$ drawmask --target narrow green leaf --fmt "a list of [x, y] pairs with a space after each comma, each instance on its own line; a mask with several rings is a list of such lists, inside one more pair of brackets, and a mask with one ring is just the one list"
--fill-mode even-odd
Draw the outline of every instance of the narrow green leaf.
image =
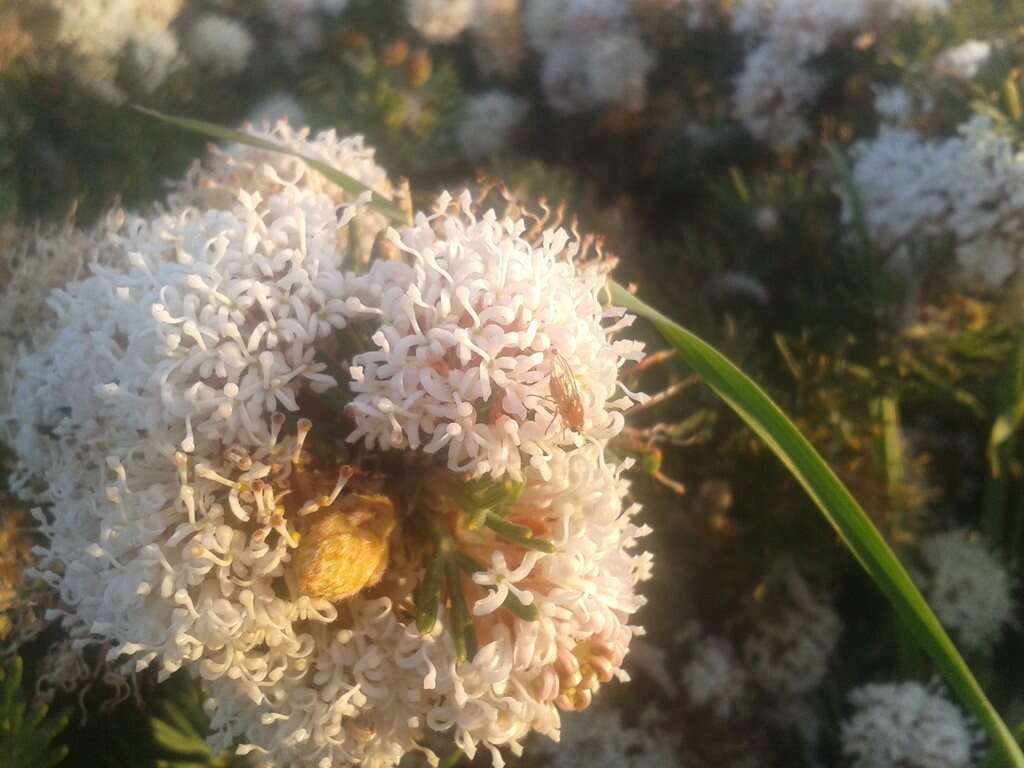
[[438, 545], [427, 564], [423, 579], [418, 588], [415, 602], [417, 611], [416, 622], [417, 630], [422, 634], [429, 634], [433, 629], [437, 621], [441, 597], [444, 556]]
[[1008, 76], [1004, 82], [1003, 89], [1004, 100], [1010, 117], [1016, 122], [1020, 122], [1024, 112], [1022, 108], [1021, 97], [1016, 82], [1016, 77], [1019, 73], [1016, 70]]
[[469, 556], [458, 550], [454, 550], [450, 555], [459, 567], [461, 569], [468, 574], [471, 575], [485, 569], [479, 563]]
[[152, 731], [154, 740], [158, 746], [180, 756], [203, 756], [209, 754], [209, 749], [203, 740], [189, 733], [184, 733], [162, 719], [154, 717], [151, 720]]
[[33, 768], [54, 768], [66, 758], [71, 750], [65, 745], [60, 745], [45, 754]]
[[461, 662], [475, 655], [476, 649], [476, 639], [461, 586], [461, 577], [457, 564], [449, 558], [446, 562], [447, 589], [450, 603], [449, 618], [457, 658]]
[[372, 192], [371, 206], [397, 223], [407, 223], [408, 217], [394, 202], [352, 177], [314, 158], [265, 139], [210, 123], [194, 119], [170, 115], [138, 105], [133, 107], [139, 112], [187, 130], [204, 135], [217, 140], [234, 142], [299, 158], [339, 187], [355, 196], [367, 191]]
[[859, 190], [854, 182], [852, 172], [844, 155], [830, 143], [826, 148], [840, 182], [845, 199], [849, 206], [852, 222], [852, 230], [855, 236], [856, 248], [859, 255], [864, 258], [871, 251], [871, 242]]
[[1002, 458], [1005, 452], [999, 450], [1017, 431], [1024, 417], [1024, 333], [1020, 333], [1017, 338], [1010, 358], [999, 385], [999, 395], [1000, 409], [991, 431], [987, 451], [993, 477], [1000, 477], [1004, 470]]
[[461, 761], [463, 754], [462, 749], [457, 749], [440, 762], [438, 768], [455, 768]]
[[502, 605], [502, 607], [507, 609], [519, 618], [525, 621], [535, 621], [539, 619], [539, 612], [534, 604], [527, 605], [522, 602], [515, 594], [510, 591]]
[[864, 569], [887, 598], [902, 621], [929, 655], [952, 689], [986, 731], [1007, 765], [1024, 768], [1024, 755], [1010, 731], [988, 699], [971, 671], [897, 557], [857, 502], [808, 441], [770, 398], [749, 378], [711, 346], [632, 295], [614, 282], [610, 287], [613, 301], [649, 319], [683, 359], [746, 423], [768, 446], [805, 490]]
[[533, 531], [525, 526], [509, 522], [489, 511], [485, 524], [499, 537], [525, 548], [547, 553], [554, 552], [554, 545], [547, 540], [533, 538]]

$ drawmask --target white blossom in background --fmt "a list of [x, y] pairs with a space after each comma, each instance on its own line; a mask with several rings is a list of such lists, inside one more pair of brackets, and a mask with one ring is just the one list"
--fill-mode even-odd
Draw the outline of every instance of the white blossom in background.
[[885, 124], [895, 127], [904, 127], [910, 124], [914, 116], [914, 101], [909, 91], [903, 86], [896, 85], [892, 86], [874, 86], [874, 106], [879, 119]]
[[915, 682], [889, 684], [868, 684], [854, 690], [849, 697], [854, 712], [842, 723], [841, 740], [843, 754], [854, 768], [967, 768], [974, 764], [972, 751], [977, 739], [975, 731], [960, 710], [940, 693]]
[[63, 53], [70, 54], [71, 60], [67, 66], [68, 74], [83, 85], [106, 99], [116, 102], [124, 100], [124, 94], [116, 81], [120, 63], [123, 57], [133, 55], [146, 89], [153, 90], [172, 69], [177, 55], [177, 45], [169, 28], [183, 6], [182, 0], [27, 0], [17, 9], [26, 13], [52, 14], [52, 22], [34, 43], [33, 52], [46, 66], [59, 66], [64, 62]]
[[[290, 186], [326, 196], [337, 205], [352, 202], [352, 196], [297, 157], [237, 144], [222, 148], [213, 148], [207, 160], [195, 162], [171, 196], [172, 206], [229, 207], [239, 188], [259, 192], [266, 197]], [[376, 162], [374, 149], [367, 146], [361, 136], [339, 137], [332, 129], [313, 134], [309, 128], [278, 119], [274, 124], [263, 123], [247, 129], [249, 133], [320, 161], [349, 175], [385, 197], [393, 196], [394, 190], [385, 171]], [[361, 208], [351, 225], [338, 231], [337, 240], [361, 263], [367, 262], [377, 236], [389, 224], [386, 216], [371, 209]]]
[[818, 594], [814, 593], [797, 571], [790, 571], [785, 578], [787, 601], [778, 615], [760, 622], [743, 644], [742, 653], [750, 678], [770, 696], [784, 700], [810, 693], [821, 685], [827, 673], [830, 659], [842, 631], [842, 622], [836, 610]]
[[905, 18], [926, 17], [948, 11], [947, 0], [792, 0], [739, 0], [733, 10], [732, 29], [750, 41], [751, 50], [736, 84], [734, 107], [737, 116], [755, 138], [781, 149], [791, 148], [811, 135], [807, 113], [827, 83], [827, 79], [811, 61], [835, 46], [849, 46], [860, 36], [881, 34], [895, 22]]
[[[411, 449], [446, 455], [450, 470], [520, 480], [527, 465], [547, 475], [550, 460], [589, 442], [607, 440], [623, 429], [623, 413], [636, 399], [619, 383], [618, 372], [625, 361], [640, 359], [643, 344], [630, 340], [612, 341], [612, 335], [633, 322], [621, 309], [602, 306], [597, 297], [606, 280], [599, 264], [572, 262], [582, 244], [562, 229], [548, 229], [530, 238], [531, 221], [497, 216], [493, 210], [477, 212], [467, 191], [456, 201], [442, 194], [431, 215], [418, 214], [412, 226], [388, 234], [409, 262], [379, 261], [360, 282], [358, 297], [380, 319], [371, 350], [353, 357], [350, 388], [355, 395], [350, 407], [357, 426], [349, 440], [364, 440], [369, 448]], [[580, 422], [571, 429], [560, 409], [558, 388], [571, 374], [577, 387]]]
[[453, 41], [465, 31], [473, 21], [476, 10], [476, 0], [406, 0], [406, 11], [409, 24], [428, 41], [435, 43], [445, 43]]
[[772, 43], [764, 43], [747, 55], [743, 71], [737, 80], [734, 98], [736, 115], [755, 138], [779, 147], [792, 147], [809, 137], [812, 131], [804, 113], [805, 106], [815, 101], [826, 83], [821, 75], [805, 65], [789, 51]]
[[777, 208], [769, 205], [763, 205], [756, 208], [754, 215], [754, 222], [756, 227], [762, 234], [769, 235], [777, 230], [779, 226], [780, 216]]
[[642, 723], [635, 726], [625, 725], [618, 710], [594, 709], [566, 719], [559, 744], [537, 744], [535, 749], [527, 752], [546, 758], [544, 765], [554, 768], [669, 768], [680, 764], [680, 754], [668, 736], [656, 728]]
[[572, 113], [598, 108], [615, 107], [636, 110], [644, 106], [647, 93], [646, 82], [657, 61], [656, 53], [642, 36], [630, 15], [628, 4], [606, 0], [533, 0], [527, 5], [523, 22], [528, 44], [542, 57], [541, 84], [548, 103], [559, 112]]
[[692, 656], [682, 673], [683, 686], [690, 701], [697, 707], [707, 707], [720, 719], [727, 719], [741, 708], [748, 693], [746, 672], [731, 643], [723, 637], [699, 637], [694, 646]]
[[972, 80], [988, 62], [993, 50], [993, 45], [989, 41], [969, 40], [961, 44], [945, 50], [936, 57], [934, 64], [937, 73], [944, 76], [965, 80]]
[[130, 47], [134, 68], [140, 78], [143, 89], [147, 92], [153, 92], [166, 80], [168, 76], [184, 63], [183, 57], [179, 55], [179, 44], [176, 35], [169, 29], [155, 25], [146, 25], [139, 30], [132, 41]]
[[526, 0], [523, 15], [523, 27], [526, 39], [530, 47], [538, 54], [543, 55], [554, 45], [561, 33], [566, 23], [567, 15], [572, 0]]
[[516, 129], [520, 125], [528, 110], [528, 105], [526, 101], [505, 91], [495, 89], [470, 98], [467, 103], [465, 116], [458, 129], [458, 141], [463, 154], [470, 160], [478, 161], [497, 154], [504, 150]]
[[306, 111], [302, 104], [298, 101], [294, 95], [284, 91], [280, 91], [270, 94], [259, 102], [252, 108], [245, 121], [255, 126], [274, 126], [280, 120], [286, 121], [290, 126], [299, 127], [307, 123]]
[[956, 149], [952, 183], [949, 193], [953, 208], [949, 224], [957, 240], [956, 254], [958, 262], [966, 271], [980, 276], [990, 285], [1000, 285], [1019, 268], [1024, 248], [1024, 153], [1010, 134], [999, 129], [986, 117], [977, 115], [960, 128], [960, 136], [952, 140]]
[[254, 44], [251, 34], [243, 24], [233, 18], [220, 14], [208, 13], [198, 19], [189, 31], [188, 40], [189, 51], [194, 59], [203, 66], [208, 67], [216, 76], [237, 75], [246, 69]]
[[[1024, 249], [1024, 155], [1011, 137], [984, 116], [975, 116], [961, 126], [957, 136], [930, 141], [909, 130], [884, 128], [876, 139], [857, 143], [853, 149], [853, 178], [860, 197], [866, 224], [874, 242], [884, 250], [898, 252], [910, 242], [941, 238], [953, 242], [956, 258], [968, 278], [980, 278], [988, 285], [1000, 285], [1018, 269]], [[844, 200], [844, 219], [851, 222], [852, 212], [849, 200]]]
[[647, 99], [647, 79], [656, 64], [656, 53], [634, 30], [622, 29], [614, 33], [597, 37], [585, 50], [585, 66], [589, 75], [589, 90], [592, 101], [601, 105], [611, 105], [636, 110], [642, 109]]
[[[913, 131], [897, 128], [883, 127], [876, 139], [856, 143], [853, 150], [853, 183], [862, 202], [864, 220], [875, 244], [885, 250], [895, 250], [913, 238], [936, 237], [944, 232], [951, 209], [949, 190], [954, 181], [956, 145], [924, 141]], [[844, 221], [850, 222], [853, 214], [849, 200], [844, 199]]]
[[944, 625], [952, 631], [968, 651], [983, 652], [990, 649], [1014, 620], [1015, 606], [1010, 575], [1000, 561], [977, 537], [972, 537], [966, 530], [953, 530], [933, 535], [922, 541], [920, 546], [921, 554], [929, 569], [926, 585], [928, 601]]

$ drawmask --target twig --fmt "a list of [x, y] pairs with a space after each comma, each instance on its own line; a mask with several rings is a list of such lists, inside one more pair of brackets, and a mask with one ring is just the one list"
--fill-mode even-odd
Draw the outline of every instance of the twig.
[[628, 371], [628, 375], [632, 375], [640, 373], [648, 368], [666, 361], [674, 357], [677, 352], [673, 349], [666, 349], [647, 355]]
[[686, 495], [686, 486], [682, 483], [669, 477], [659, 470], [651, 475], [655, 480], [679, 495]]
[[695, 385], [700, 381], [700, 377], [695, 374], [691, 374], [682, 380], [671, 385], [660, 392], [656, 393], [643, 402], [635, 404], [628, 412], [632, 415], [656, 406], [662, 403], [691, 386]]

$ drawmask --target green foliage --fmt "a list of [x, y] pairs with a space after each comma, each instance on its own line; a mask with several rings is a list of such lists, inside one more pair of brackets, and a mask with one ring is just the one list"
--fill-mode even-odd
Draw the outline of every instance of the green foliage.
[[412, 48], [404, 39], [377, 42], [356, 33], [329, 58], [302, 80], [301, 90], [312, 102], [326, 121], [343, 132], [364, 134], [377, 149], [382, 163], [395, 175], [406, 175], [445, 172], [461, 165], [454, 135], [464, 104], [458, 75], [450, 62], [435, 57], [424, 48]]
[[6, 667], [0, 668], [0, 753], [5, 759], [4, 765], [8, 768], [52, 768], [60, 764], [70, 751], [67, 746], [54, 744], [55, 739], [67, 728], [70, 717], [66, 714], [50, 715], [47, 705], [29, 703], [25, 698], [22, 688], [23, 664], [20, 657], [16, 657]]
[[1009, 729], [985, 695], [974, 676], [905, 569], [864, 511], [806, 439], [759, 387], [712, 347], [617, 286], [613, 286], [613, 300], [650, 319], [681, 356], [767, 444], [803, 487], [878, 587], [886, 596], [900, 617], [932, 659], [963, 703], [985, 729], [994, 745], [1010, 765], [1024, 766], [1024, 755]]
[[157, 756], [156, 768], [241, 768], [246, 765], [246, 761], [230, 752], [214, 753], [204, 740], [210, 722], [202, 709], [199, 691], [194, 683], [180, 676], [167, 684], [156, 715], [149, 718]]

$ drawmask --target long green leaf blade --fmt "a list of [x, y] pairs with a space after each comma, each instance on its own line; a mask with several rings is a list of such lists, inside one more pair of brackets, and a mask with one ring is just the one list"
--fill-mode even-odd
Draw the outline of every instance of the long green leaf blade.
[[387, 216], [396, 223], [407, 223], [407, 215], [389, 199], [352, 177], [314, 158], [263, 138], [199, 120], [170, 115], [141, 106], [134, 106], [137, 111], [176, 126], [217, 140], [238, 143], [299, 158], [339, 187], [355, 196], [367, 191], [373, 193], [369, 205]]
[[771, 449], [803, 487], [871, 578], [885, 595], [904, 624], [927, 653], [961, 701], [983, 727], [1006, 765], [1024, 768], [1024, 754], [935, 615], [897, 557], [857, 502], [808, 441], [763, 390], [709, 344], [613, 283], [611, 287], [612, 300], [650, 320], [684, 360], [746, 423]]

